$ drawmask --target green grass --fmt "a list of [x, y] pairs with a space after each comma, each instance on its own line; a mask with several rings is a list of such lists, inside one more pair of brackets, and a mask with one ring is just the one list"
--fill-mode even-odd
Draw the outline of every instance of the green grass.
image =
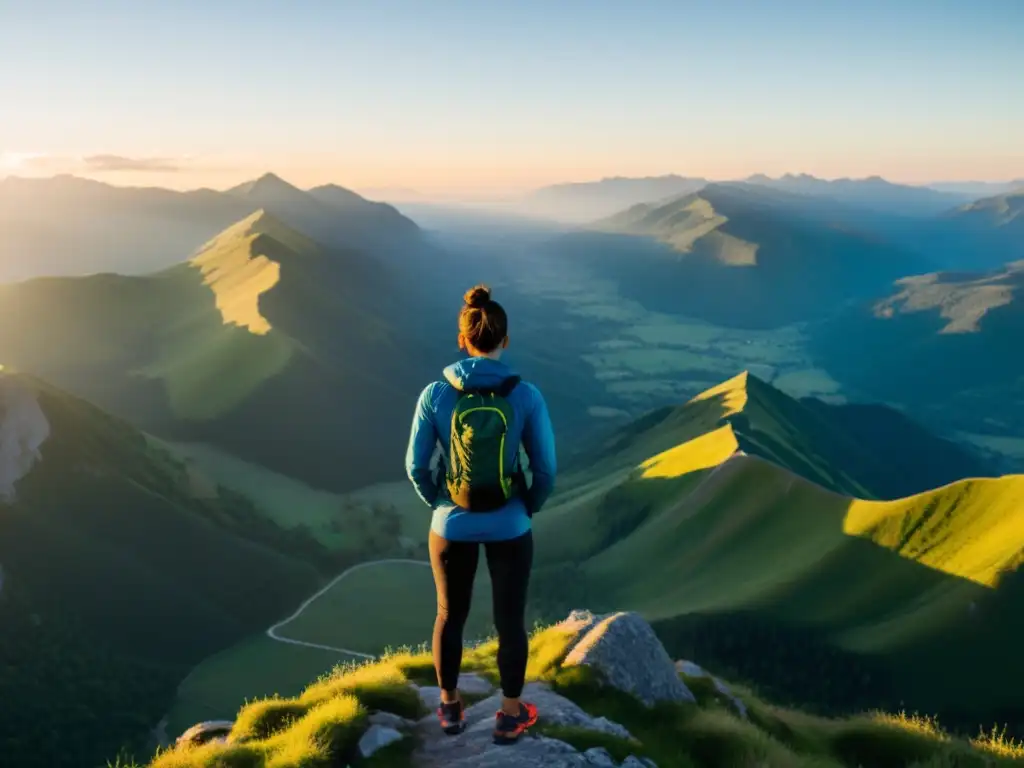
[[[968, 741], [949, 736], [932, 719], [877, 713], [832, 720], [773, 705], [740, 688], [736, 689], [750, 711], [750, 721], [741, 720], [713, 697], [701, 696], [698, 704], [660, 704], [649, 710], [625, 694], [604, 686], [589, 669], [560, 667], [574, 637], [557, 626], [539, 630], [532, 635], [528, 679], [545, 681], [593, 715], [604, 716], [627, 727], [635, 742], [574, 729], [540, 725], [537, 730], [564, 740], [582, 750], [601, 745], [620, 761], [630, 754], [652, 758], [657, 764], [677, 768], [731, 768], [738, 765], [757, 765], [766, 768], [844, 768], [848, 766], [963, 768], [1024, 765], [1024, 746], [992, 734]], [[223, 766], [306, 768], [350, 763], [369, 711], [379, 709], [414, 718], [426, 713], [410, 682], [421, 678], [432, 662], [425, 654], [398, 653], [371, 664], [338, 669], [294, 697], [274, 697], [250, 703], [239, 712], [228, 743], [170, 749], [156, 757], [150, 768], [189, 768]], [[463, 668], [493, 679], [496, 674], [493, 640], [467, 650]], [[369, 764], [378, 768], [409, 768], [415, 741], [408, 739], [374, 757]]]
[[[354, 571], [313, 603], [297, 618], [277, 630], [283, 637], [348, 649], [377, 655], [389, 647], [417, 644], [430, 633], [436, 611], [436, 596], [430, 568], [420, 564], [400, 563], [381, 563]], [[475, 586], [474, 603], [467, 629], [467, 637], [485, 635], [491, 626], [490, 585], [485, 563], [481, 562]], [[350, 617], [360, 617], [354, 622]]]
[[310, 679], [316, 678], [340, 664], [349, 662], [357, 658], [330, 651], [284, 643], [271, 639], [261, 632], [204, 660], [179, 684], [174, 703], [168, 714], [168, 733], [173, 737], [202, 720], [229, 718], [249, 699], [276, 695], [293, 696], [299, 693]]
[[[338, 493], [317, 489], [300, 480], [237, 457], [212, 445], [200, 443], [172, 443], [167, 446], [199, 472], [217, 484], [239, 493], [249, 499], [255, 508], [284, 528], [304, 526], [322, 543], [332, 549], [363, 553], [379, 551], [400, 536], [411, 550], [425, 543], [429, 524], [429, 511], [407, 481], [377, 484], [349, 493]], [[395, 517], [398, 533], [385, 531], [386, 516]]]
[[[1015, 613], [1005, 614], [1012, 597], [999, 580], [1024, 560], [1024, 522], [1019, 513], [1024, 476], [959, 481], [915, 495], [884, 501], [860, 498], [866, 486], [886, 488], [906, 474], [897, 446], [859, 446], [819, 415], [751, 377], [737, 377], [680, 407], [651, 413], [612, 439], [579, 470], [560, 481], [561, 492], [535, 521], [538, 572], [534, 594], [548, 616], [581, 604], [600, 610], [636, 609], [653, 621], [668, 643], [717, 648], [718, 658], [751, 676], [768, 675], [792, 697], [810, 689], [785, 668], [800, 661], [782, 657], [794, 633], [858, 665], [850, 680], [873, 677], [864, 687], [876, 701], [897, 702], [900, 695], [931, 711], [954, 711], [962, 700], [977, 701], [978, 723], [1021, 701], [1012, 678], [1024, 671], [1015, 649]], [[846, 682], [812, 694], [828, 707], [843, 707]], [[764, 651], [749, 625], [755, 619], [761, 633], [770, 630]], [[738, 446], [751, 455], [729, 459]], [[887, 476], [884, 464], [901, 477]]]
[[[0, 556], [6, 578], [0, 608], [0, 655], [10, 662], [0, 680], [0, 699], [20, 702], [0, 720], [0, 750], [14, 765], [39, 760], [54, 767], [111, 756], [121, 744], [136, 748], [163, 716], [180, 678], [201, 659], [265, 626], [321, 583], [317, 570], [287, 552], [275, 549], [284, 531], [266, 523], [238, 498], [198, 494], [184, 466], [134, 427], [87, 402], [31, 376], [4, 373], [0, 388], [15, 388], [36, 399], [50, 430], [29, 473], [17, 482], [15, 499], [3, 505]], [[58, 741], [48, 738], [54, 727], [62, 734]]]

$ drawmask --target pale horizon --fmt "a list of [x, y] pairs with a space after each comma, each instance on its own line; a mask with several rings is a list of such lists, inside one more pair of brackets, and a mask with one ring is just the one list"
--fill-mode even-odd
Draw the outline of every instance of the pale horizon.
[[408, 189], [425, 196], [512, 195], [550, 184], [673, 174], [722, 180], [804, 173], [827, 179], [879, 176], [896, 183], [1006, 182], [1024, 178], [1024, 57], [1024, 4], [1008, 0], [980, 0], [969, 7], [926, 0], [863, 3], [847, 10], [805, 0], [789, 0], [769, 8], [751, 2], [639, 2], [617, 8], [570, 1], [552, 7], [533, 1], [502, 9], [451, 0], [424, 6], [410, 0], [389, 0], [369, 6], [308, 0], [273, 9], [228, 1], [213, 8], [194, 0], [159, 9], [106, 0], [84, 9], [69, 0], [54, 0], [44, 15], [36, 5], [0, 10], [0, 48], [19, 65], [0, 70], [0, 177], [70, 174], [123, 186], [224, 189], [270, 171], [302, 188], [333, 182], [357, 190]]

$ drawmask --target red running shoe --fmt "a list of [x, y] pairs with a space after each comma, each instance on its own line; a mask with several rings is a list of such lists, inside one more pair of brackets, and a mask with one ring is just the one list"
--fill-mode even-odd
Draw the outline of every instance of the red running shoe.
[[520, 713], [516, 716], [507, 714], [503, 711], [499, 711], [496, 715], [496, 725], [494, 733], [494, 743], [501, 745], [515, 744], [521, 736], [532, 726], [538, 722], [538, 711], [536, 705], [524, 702], [520, 702]]

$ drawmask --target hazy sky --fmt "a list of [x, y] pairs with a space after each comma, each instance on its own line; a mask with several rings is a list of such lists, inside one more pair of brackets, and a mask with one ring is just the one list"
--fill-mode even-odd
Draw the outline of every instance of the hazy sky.
[[605, 176], [677, 173], [721, 178], [803, 171], [827, 177], [879, 175], [902, 181], [1024, 178], [1024, 0], [719, 0], [711, 1], [583, 0], [322, 0], [178, 0], [171, 2], [0, 0], [0, 175], [71, 171], [118, 183], [225, 186], [270, 169], [303, 186], [332, 180], [352, 187], [509, 188]]

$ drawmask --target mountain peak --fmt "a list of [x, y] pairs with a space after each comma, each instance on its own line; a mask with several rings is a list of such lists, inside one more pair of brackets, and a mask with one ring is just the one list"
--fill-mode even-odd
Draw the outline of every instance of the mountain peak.
[[246, 182], [228, 190], [228, 194], [249, 197], [286, 196], [300, 195], [304, 194], [301, 190], [272, 172], [267, 172], [256, 179]]

